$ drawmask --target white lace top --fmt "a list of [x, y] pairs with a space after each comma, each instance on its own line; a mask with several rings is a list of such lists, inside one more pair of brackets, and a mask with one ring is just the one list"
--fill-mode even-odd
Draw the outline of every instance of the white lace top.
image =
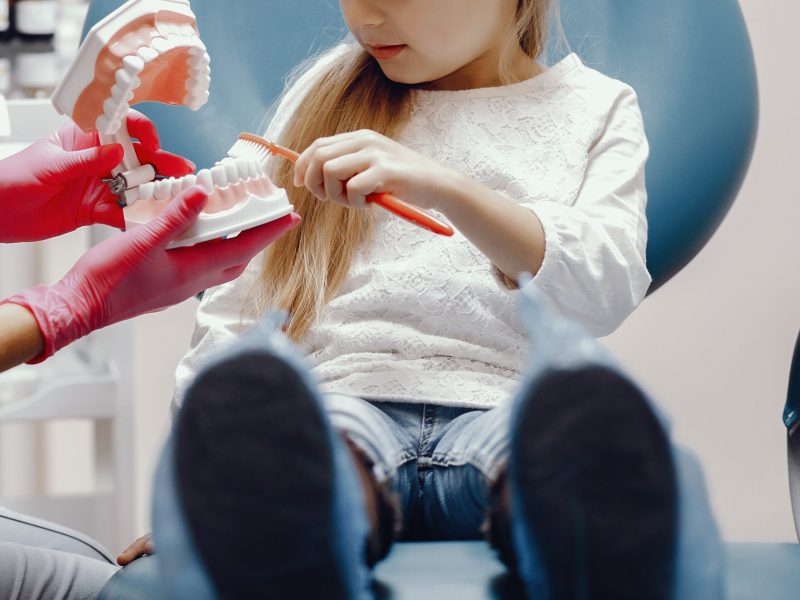
[[[587, 67], [573, 54], [533, 79], [507, 86], [459, 91], [418, 91], [410, 121], [399, 141], [425, 155], [452, 166], [537, 213], [547, 237], [544, 262], [535, 279], [562, 312], [584, 323], [596, 336], [606, 335], [618, 327], [644, 296], [651, 280], [645, 265], [646, 233], [644, 168], [648, 151], [636, 95], [630, 87]], [[323, 390], [368, 398], [483, 408], [494, 407], [512, 393], [531, 344], [517, 316], [517, 293], [507, 287], [487, 257], [458, 232], [451, 238], [434, 235], [382, 211], [374, 239], [353, 263], [349, 279], [304, 340], [302, 349]], [[261, 270], [258, 257], [238, 280], [207, 291], [198, 310], [192, 347], [177, 368], [175, 402], [179, 401], [206, 354], [231, 343], [251, 322], [243, 318], [243, 305]], [[303, 76], [285, 98], [267, 135], [275, 138], [311, 80], [330, 56]]]

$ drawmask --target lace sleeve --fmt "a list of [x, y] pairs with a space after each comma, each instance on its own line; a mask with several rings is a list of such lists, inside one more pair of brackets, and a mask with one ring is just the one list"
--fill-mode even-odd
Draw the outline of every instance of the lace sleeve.
[[642, 118], [635, 92], [629, 86], [622, 86], [596, 139], [590, 148], [584, 180], [573, 205], [542, 201], [523, 204], [536, 213], [542, 223], [545, 233], [546, 249], [544, 261], [535, 279], [562, 313], [583, 322], [595, 336], [604, 336], [615, 330], [643, 299], [651, 281], [646, 265], [647, 220], [646, 213], [645, 165], [649, 151]]

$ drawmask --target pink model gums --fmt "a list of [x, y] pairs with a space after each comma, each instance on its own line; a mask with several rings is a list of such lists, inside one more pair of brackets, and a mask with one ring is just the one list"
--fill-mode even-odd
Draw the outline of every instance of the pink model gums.
[[70, 116], [85, 132], [96, 130], [102, 135], [113, 135], [120, 128], [129, 105], [146, 100], [187, 106], [196, 111], [208, 101], [210, 78], [210, 58], [199, 36], [196, 21], [187, 0], [134, 0], [125, 4], [97, 24], [87, 36], [75, 61], [53, 97], [53, 102], [59, 111]]
[[257, 160], [226, 158], [211, 168], [181, 178], [157, 179], [153, 166], [139, 164], [126, 124], [126, 116], [131, 105], [143, 101], [153, 101], [199, 109], [208, 101], [211, 78], [210, 57], [200, 37], [196, 19], [188, 0], [129, 0], [93, 27], [84, 41], [75, 60], [53, 96], [53, 104], [59, 112], [70, 117], [85, 131], [98, 131], [102, 144], [117, 143], [123, 146], [124, 158], [108, 182], [125, 210], [125, 224], [129, 226], [146, 223], [160, 215], [175, 196], [194, 184], [200, 184], [209, 194], [206, 206], [193, 227], [170, 247], [179, 247], [221, 237], [232, 237], [242, 231], [282, 217], [292, 212], [293, 208], [284, 191], [274, 186]]

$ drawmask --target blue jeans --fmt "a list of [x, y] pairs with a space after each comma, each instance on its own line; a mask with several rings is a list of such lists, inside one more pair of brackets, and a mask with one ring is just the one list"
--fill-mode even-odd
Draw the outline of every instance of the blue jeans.
[[374, 464], [373, 473], [378, 482], [386, 484], [397, 496], [402, 514], [402, 539], [427, 540], [479, 539], [489, 502], [489, 487], [508, 460], [511, 401], [491, 410], [477, 410], [426, 404], [391, 402], [372, 402], [342, 394], [326, 394], [324, 401], [332, 423], [366, 454]]
[[[394, 402], [372, 402], [342, 394], [326, 394], [323, 401], [333, 424], [374, 462], [373, 473], [378, 481], [386, 484], [397, 495], [402, 513], [402, 539], [414, 540], [427, 539], [480, 539], [490, 502], [489, 489], [508, 461], [513, 402], [511, 398], [495, 409], [479, 410], [432, 405]], [[674, 444], [673, 455], [678, 484], [679, 516], [676, 549], [676, 598], [721, 598], [724, 578], [723, 549], [707, 496], [702, 471], [693, 453]]]
[[[524, 393], [488, 411], [396, 402], [373, 402], [348, 396], [330, 394], [321, 399], [333, 427], [343, 432], [373, 463], [373, 471], [378, 481], [386, 484], [397, 494], [402, 512], [402, 537], [408, 538], [467, 539], [479, 538], [490, 501], [489, 488], [508, 460], [515, 407], [526, 397]], [[722, 597], [722, 548], [705, 492], [701, 471], [692, 455], [672, 446], [679, 503], [675, 552], [675, 599], [710, 600]], [[163, 582], [179, 582], [186, 598], [214, 598], [213, 586], [196, 553], [176, 496], [168, 444], [155, 482], [154, 532], [161, 549]], [[561, 345], [540, 355], [544, 359], [530, 367], [522, 386], [532, 385], [541, 374], [552, 368], [567, 368], [584, 364], [609, 364], [609, 360], [592, 339], [557, 332], [538, 337]], [[352, 461], [344, 460], [336, 467], [342, 470], [342, 496], [351, 495], [339, 519], [344, 524], [360, 523], [364, 516], [353, 511], [363, 509], [362, 496], [354, 481]], [[304, 368], [288, 350], [288, 342], [267, 332], [260, 343], [251, 336], [241, 343], [271, 345], [271, 352], [287, 356], [289, 363], [302, 374]], [[547, 323], [553, 322], [548, 313], [528, 313]]]

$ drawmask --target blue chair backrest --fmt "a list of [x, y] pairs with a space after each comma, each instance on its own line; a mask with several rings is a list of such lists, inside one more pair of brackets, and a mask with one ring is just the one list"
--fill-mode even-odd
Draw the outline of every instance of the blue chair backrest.
[[647, 168], [649, 237], [647, 262], [654, 279], [652, 291], [681, 269], [700, 250], [725, 216], [739, 189], [751, 157], [757, 128], [758, 110], [757, 84], [752, 49], [737, 0], [561, 0], [563, 26], [571, 49], [578, 53], [586, 64], [629, 83], [638, 93], [652, 153]]
[[[638, 93], [652, 150], [647, 169], [650, 231], [647, 261], [654, 279], [653, 290], [678, 271], [700, 250], [724, 217], [740, 186], [750, 158], [756, 131], [758, 105], [754, 64], [750, 44], [737, 0], [561, 0], [564, 30], [570, 47], [589, 65], [631, 84]], [[203, 168], [224, 156], [240, 131], [259, 131], [268, 108], [281, 92], [285, 75], [313, 50], [323, 48], [340, 38], [344, 29], [336, 0], [196, 0], [191, 4], [212, 60], [211, 100], [198, 114], [183, 108], [144, 104], [140, 108], [157, 122], [164, 147], [189, 157]], [[119, 0], [92, 0], [87, 27], [123, 3]]]

